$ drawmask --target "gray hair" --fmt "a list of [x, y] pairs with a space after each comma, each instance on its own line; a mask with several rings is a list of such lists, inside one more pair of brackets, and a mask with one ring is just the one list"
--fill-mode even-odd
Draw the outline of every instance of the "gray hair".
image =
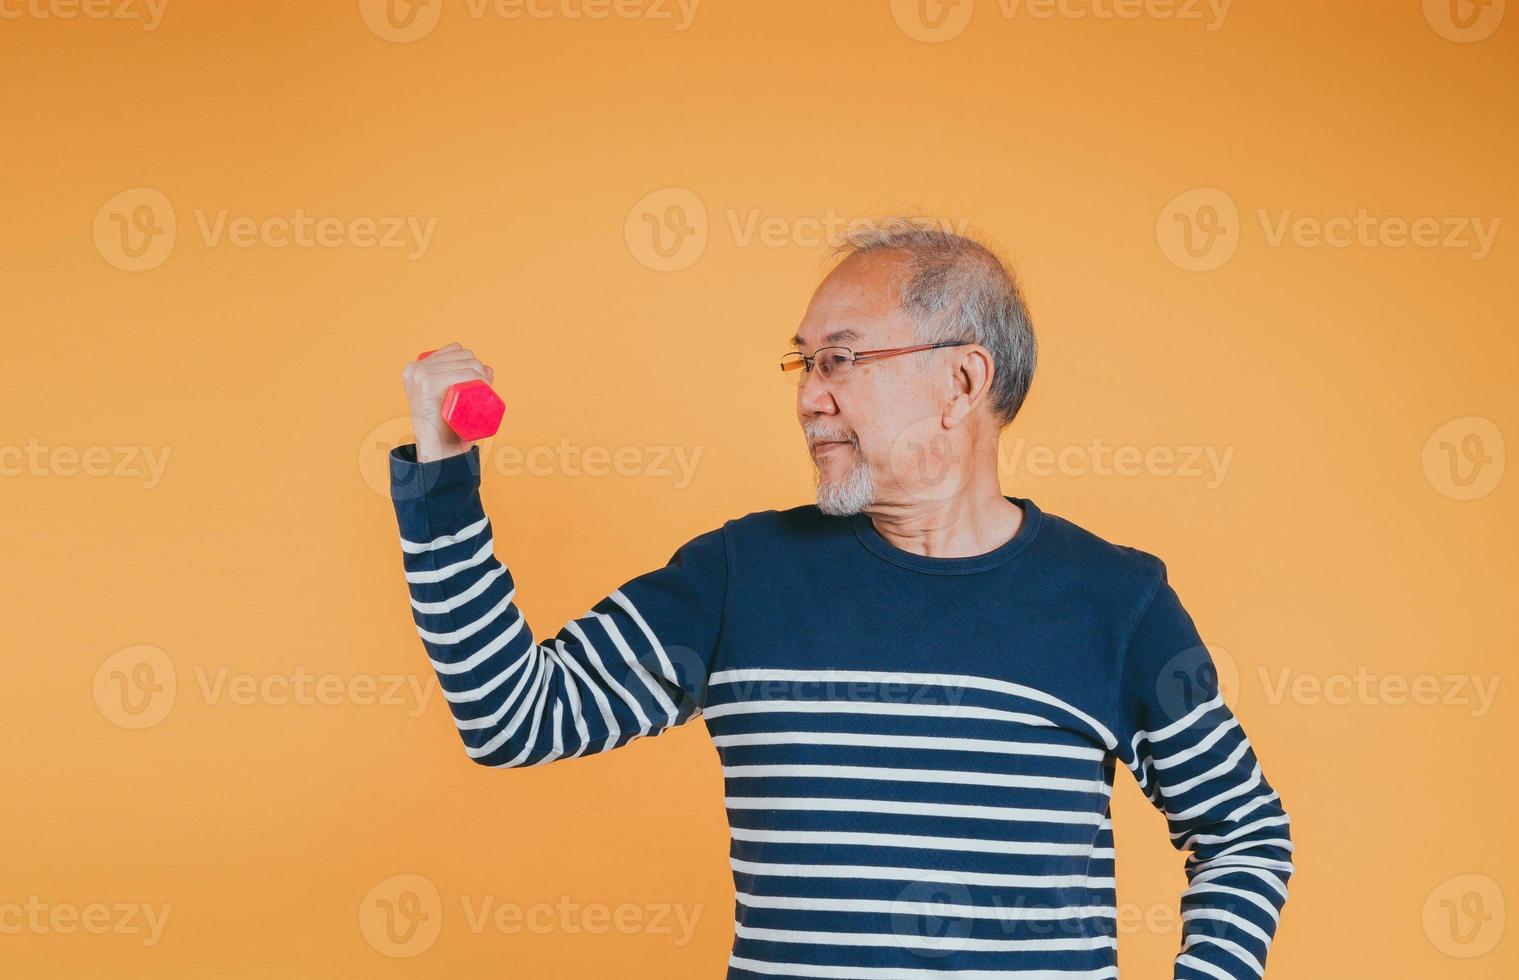
[[1005, 427], [1021, 409], [1036, 369], [1037, 349], [1031, 321], [1014, 272], [987, 245], [948, 230], [943, 223], [924, 218], [890, 217], [847, 232], [832, 252], [843, 260], [855, 255], [890, 250], [907, 255], [907, 273], [899, 292], [898, 303], [914, 320], [918, 342], [969, 339], [990, 351], [994, 365], [990, 408]]

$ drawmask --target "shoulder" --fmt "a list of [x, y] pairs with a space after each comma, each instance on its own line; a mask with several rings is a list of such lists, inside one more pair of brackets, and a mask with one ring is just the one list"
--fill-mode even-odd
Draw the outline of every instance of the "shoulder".
[[814, 503], [787, 508], [776, 508], [754, 511], [728, 520], [707, 534], [721, 538], [730, 562], [739, 565], [761, 564], [768, 566], [824, 560], [835, 553], [830, 550], [853, 538], [850, 519], [826, 515]]
[[1044, 510], [1039, 516], [1040, 524], [1033, 546], [1050, 573], [1081, 584], [1083, 592], [1096, 592], [1116, 599], [1123, 604], [1143, 604], [1167, 578], [1164, 560], [1151, 552], [1112, 540], [1070, 519]]
[[775, 508], [756, 511], [728, 520], [722, 528], [731, 541], [757, 545], [770, 542], [780, 545], [794, 545], [800, 543], [816, 543], [832, 534], [849, 531], [850, 519], [825, 515], [814, 503], [786, 508]]
[[842, 519], [823, 514], [815, 504], [806, 504], [784, 509], [775, 508], [751, 512], [726, 522], [724, 527], [734, 533], [743, 534], [805, 534], [828, 529], [833, 525], [842, 523]]

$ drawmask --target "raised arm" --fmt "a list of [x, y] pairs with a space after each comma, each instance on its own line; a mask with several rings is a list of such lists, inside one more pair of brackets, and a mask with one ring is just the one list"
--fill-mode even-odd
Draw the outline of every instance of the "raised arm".
[[502, 767], [535, 765], [606, 750], [685, 722], [700, 710], [720, 635], [727, 590], [727, 551], [723, 528], [700, 535], [681, 547], [666, 566], [623, 584], [541, 644], [517, 606], [513, 576], [495, 556], [492, 529], [479, 497], [480, 449], [458, 439], [439, 417], [438, 406], [449, 385], [474, 379], [493, 380], [493, 371], [456, 343], [406, 367], [403, 375], [418, 442], [391, 451], [391, 488], [413, 618], [469, 756], [479, 764]]
[[682, 546], [665, 567], [633, 579], [600, 600], [586, 615], [566, 623], [553, 638], [540, 644], [516, 603], [514, 577], [495, 556], [492, 529], [479, 498], [479, 449], [424, 464], [415, 462], [415, 447], [408, 444], [391, 453], [392, 489], [414, 621], [470, 757], [479, 764], [504, 767], [533, 765], [604, 751], [684, 722], [699, 712], [720, 632], [726, 589], [726, 553], [723, 529], [707, 532]]
[[1189, 886], [1182, 895], [1182, 948], [1175, 962], [1175, 978], [1225, 980], [1262, 977], [1293, 869], [1289, 819], [1279, 797], [1266, 780], [1247, 736], [1220, 694], [1216, 666], [1161, 568], [1161, 579], [1131, 634], [1122, 672], [1123, 722], [1118, 755], [1133, 770], [1142, 790], [1167, 819], [1173, 846], [1189, 853], [1185, 865]]

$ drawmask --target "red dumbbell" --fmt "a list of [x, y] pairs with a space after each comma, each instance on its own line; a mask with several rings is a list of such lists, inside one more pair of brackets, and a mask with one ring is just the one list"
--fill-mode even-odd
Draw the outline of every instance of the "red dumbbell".
[[[490, 437], [496, 433], [504, 414], [504, 403], [485, 381], [477, 379], [453, 384], [443, 398], [441, 412], [443, 419], [460, 438], [470, 442]], [[431, 349], [418, 355], [417, 360], [425, 359], [437, 349]]]

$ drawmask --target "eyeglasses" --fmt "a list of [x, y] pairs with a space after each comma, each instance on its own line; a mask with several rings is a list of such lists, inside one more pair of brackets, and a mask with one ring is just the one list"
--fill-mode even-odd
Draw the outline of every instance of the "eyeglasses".
[[842, 381], [848, 376], [852, 365], [860, 361], [941, 348], [968, 345], [975, 342], [968, 340], [951, 340], [896, 348], [878, 349], [857, 352], [842, 346], [822, 347], [810, 355], [797, 351], [789, 352], [781, 358], [780, 367], [783, 372], [795, 372], [796, 384], [801, 385], [814, 370], [824, 379], [830, 381]]

